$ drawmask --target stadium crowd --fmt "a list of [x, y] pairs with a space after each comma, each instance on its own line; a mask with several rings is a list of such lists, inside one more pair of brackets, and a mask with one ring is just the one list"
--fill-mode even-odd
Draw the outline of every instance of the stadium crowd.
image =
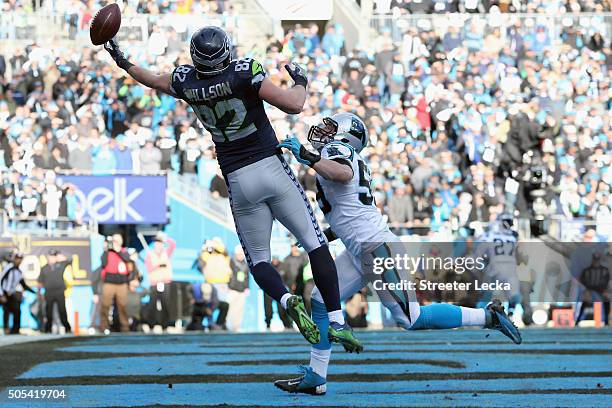
[[[285, 85], [288, 79], [280, 68], [289, 58], [306, 66], [311, 78], [307, 103], [302, 116], [288, 116], [270, 107], [269, 115], [280, 139], [291, 132], [305, 137], [309, 126], [339, 110], [352, 110], [367, 121], [372, 145], [364, 152], [372, 171], [372, 187], [377, 203], [400, 233], [473, 233], [473, 221], [487, 222], [502, 210], [517, 210], [524, 218], [557, 214], [596, 220], [599, 234], [609, 237], [612, 212], [609, 197], [612, 178], [609, 168], [612, 133], [610, 126], [610, 40], [591, 28], [566, 26], [558, 37], [546, 26], [519, 19], [504, 30], [472, 21], [462, 28], [449, 25], [444, 33], [408, 26], [398, 40], [385, 28], [370, 47], [347, 50], [341, 25], [329, 25], [321, 34], [317, 25], [291, 27], [283, 38], [269, 37], [267, 47], [240, 51], [242, 55], [260, 59], [272, 79]], [[16, 197], [44, 196], [44, 187], [56, 172], [113, 173], [152, 173], [174, 169], [225, 196], [211, 141], [183, 103], [138, 85], [111, 64], [104, 50], [91, 48], [42, 47], [34, 43], [9, 55], [0, 56], [0, 120], [4, 167], [13, 170], [6, 173], [2, 206], [30, 213]], [[175, 64], [190, 63], [183, 41], [153, 42], [153, 36], [174, 38], [153, 25], [148, 48], [133, 39], [121, 43], [132, 61], [169, 73]], [[300, 169], [300, 179], [307, 190], [314, 190], [314, 171]]]
[[439, 13], [454, 13], [458, 12], [465, 13], [526, 13], [593, 12], [610, 11], [610, 2], [606, 0], [591, 0], [587, 1], [575, 0], [559, 0], [553, 1], [533, 0], [529, 1], [525, 0], [451, 0], [374, 0], [376, 13], [420, 14]]
[[[549, 27], [524, 19], [504, 27], [484, 26], [474, 19], [462, 29], [451, 25], [442, 30], [409, 25], [398, 33], [383, 28], [369, 46], [348, 49], [341, 25], [294, 25], [281, 37], [269, 36], [266, 44], [249, 49], [236, 49], [239, 56], [258, 58], [274, 81], [286, 86], [291, 82], [281, 68], [289, 59], [303, 64], [310, 74], [309, 96], [301, 116], [289, 116], [271, 107], [268, 113], [280, 139], [292, 133], [304, 138], [310, 126], [340, 110], [352, 110], [367, 122], [371, 144], [363, 153], [371, 168], [371, 187], [377, 203], [398, 233], [471, 235], [503, 210], [516, 210], [521, 217], [551, 216], [594, 220], [600, 237], [610, 239], [612, 223], [610, 152], [612, 146], [610, 73], [612, 58], [609, 39], [593, 27], [565, 26], [559, 36]], [[66, 45], [49, 48], [34, 43], [0, 57], [0, 128], [2, 180], [0, 204], [12, 219], [38, 217], [52, 220], [64, 216], [78, 224], [80, 216], [73, 186], [57, 183], [59, 173], [109, 174], [118, 172], [148, 174], [173, 170], [223, 197], [228, 196], [216, 163], [213, 143], [184, 103], [137, 85], [112, 63], [104, 50]], [[192, 328], [238, 327], [242, 314], [231, 310], [224, 299], [233, 296], [232, 305], [248, 292], [244, 259], [237, 248], [231, 256], [221, 242], [206, 242], [197, 264], [206, 279], [205, 285], [191, 287], [193, 304]], [[131, 36], [120, 43], [131, 61], [169, 73], [176, 64], [191, 63], [182, 32], [157, 25], [152, 17], [147, 47]], [[127, 1], [127, 9], [152, 14], [200, 12], [231, 28], [232, 8], [227, 1], [163, 2]], [[287, 286], [300, 293], [309, 294], [313, 281], [296, 246], [285, 260], [275, 259]], [[144, 264], [150, 279], [158, 265], [167, 268], [172, 240], [160, 239], [161, 249]], [[107, 311], [113, 297], [129, 304], [122, 293], [108, 293], [104, 304], [104, 277], [95, 289], [97, 306]], [[609, 10], [609, 1], [569, 1], [565, 7], [585, 11]], [[75, 35], [86, 30], [91, 16], [80, 1], [75, 1]], [[166, 296], [157, 292], [169, 280], [162, 270], [146, 291], [163, 304]], [[314, 197], [314, 171], [295, 165], [303, 186]], [[390, 2], [391, 6], [411, 11], [416, 4], [433, 4], [432, 13], [440, 2]], [[137, 272], [132, 273], [120, 285], [141, 287]], [[30, 2], [8, 1], [3, 10], [30, 7]], [[265, 323], [272, 321], [272, 299], [265, 299]], [[167, 324], [168, 315], [156, 314], [152, 323]], [[493, 2], [458, 2], [487, 9]], [[118, 329], [125, 330], [125, 316], [117, 316]], [[142, 292], [133, 289], [127, 296], [141, 296]], [[212, 322], [213, 310], [221, 316]], [[357, 309], [355, 319], [366, 313]]]

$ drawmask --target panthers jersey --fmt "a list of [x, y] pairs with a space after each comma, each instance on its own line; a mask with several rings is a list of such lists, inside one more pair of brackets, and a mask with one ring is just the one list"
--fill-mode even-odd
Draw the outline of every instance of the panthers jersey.
[[478, 244], [475, 251], [477, 257], [485, 257], [487, 264], [486, 271], [489, 276], [494, 276], [499, 275], [506, 276], [516, 273], [517, 263], [516, 258], [517, 236], [515, 231], [504, 229], [499, 229], [485, 233], [478, 240]]
[[266, 76], [263, 67], [255, 60], [248, 58], [232, 61], [224, 71], [214, 76], [200, 76], [192, 65], [183, 65], [176, 67], [172, 74], [172, 87], [177, 97], [188, 103], [192, 108], [203, 126], [212, 134], [217, 156], [222, 172], [226, 174], [277, 153], [278, 140], [265, 112], [263, 103], [258, 94], [262, 82]]
[[[391, 232], [375, 204], [370, 187], [370, 170], [361, 157], [348, 145], [337, 141], [325, 145], [321, 152], [321, 157], [327, 159], [350, 165], [353, 171], [353, 177], [347, 184], [328, 180], [317, 174], [316, 178], [317, 192], [317, 200], [332, 230], [352, 254], [359, 259], [363, 251], [371, 250], [383, 242], [394, 241], [398, 239]], [[367, 243], [379, 243], [369, 248]]]

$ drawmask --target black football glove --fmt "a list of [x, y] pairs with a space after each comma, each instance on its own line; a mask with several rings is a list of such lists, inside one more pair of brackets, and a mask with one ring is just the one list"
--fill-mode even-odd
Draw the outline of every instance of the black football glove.
[[306, 72], [302, 67], [297, 64], [293, 62], [284, 66], [295, 83], [295, 85], [301, 85], [306, 88], [308, 81], [307, 77]]
[[119, 67], [127, 71], [131, 67], [135, 65], [131, 63], [125, 58], [123, 53], [120, 49], [118, 44], [113, 38], [111, 40], [105, 43], [104, 48], [110, 55]]

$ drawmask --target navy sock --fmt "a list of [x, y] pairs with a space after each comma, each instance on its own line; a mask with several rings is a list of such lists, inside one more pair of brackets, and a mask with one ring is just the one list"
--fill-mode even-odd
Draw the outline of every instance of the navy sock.
[[259, 287], [267, 294], [279, 303], [282, 296], [288, 292], [278, 272], [270, 263], [265, 262], [261, 262], [251, 268], [251, 273]]
[[322, 246], [308, 253], [311, 265], [314, 281], [322, 297], [328, 312], [341, 310], [337, 270], [335, 263], [330, 253], [327, 244]]

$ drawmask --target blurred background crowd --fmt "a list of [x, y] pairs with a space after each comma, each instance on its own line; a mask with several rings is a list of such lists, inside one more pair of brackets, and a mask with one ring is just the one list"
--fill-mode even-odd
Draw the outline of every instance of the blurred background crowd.
[[[611, 170], [612, 128], [611, 46], [609, 18], [578, 25], [576, 19], [507, 18], [507, 13], [594, 13], [610, 11], [610, 0], [531, 1], [437, 0], [382, 0], [366, 3], [378, 16], [369, 43], [349, 42], [343, 24], [319, 22], [286, 23], [263, 41], [247, 45], [233, 1], [181, 0], [127, 1], [121, 3], [126, 20], [146, 13], [146, 43], [141, 42], [141, 31], [126, 29], [118, 39], [129, 60], [159, 72], [171, 72], [175, 65], [190, 63], [187, 40], [193, 29], [206, 24], [221, 25], [234, 37], [236, 57], [258, 58], [273, 81], [284, 87], [292, 83], [281, 67], [290, 59], [306, 67], [310, 80], [305, 110], [301, 115], [287, 115], [272, 107], [266, 109], [280, 140], [290, 133], [304, 139], [310, 126], [339, 111], [351, 111], [363, 118], [369, 128], [370, 146], [362, 152], [372, 171], [372, 189], [378, 206], [398, 234], [450, 238], [479, 235], [487, 223], [505, 210], [524, 220], [533, 235], [543, 234], [549, 218], [578, 219], [593, 227], [600, 241], [612, 238]], [[27, 40], [24, 47], [0, 47], [0, 206], [9, 219], [35, 220], [34, 226], [44, 225], [42, 220], [66, 218], [73, 227], [81, 223], [82, 213], [72, 185], [58, 182], [58, 174], [178, 174], [187, 183], [206, 189], [223, 206], [228, 206], [226, 188], [217, 166], [212, 141], [185, 104], [134, 83], [122, 70], [116, 68], [103, 48], [86, 45], [92, 13], [107, 1], [28, 1], [4, 0], [0, 39], [22, 37], [28, 28], [28, 16], [39, 12], [55, 14], [66, 29], [65, 38], [50, 45]], [[440, 26], [428, 18], [411, 19], [409, 14], [471, 12]], [[303, 185], [314, 202], [315, 172], [293, 163]], [[309, 280], [291, 271], [289, 285], [309, 285]], [[194, 299], [220, 290], [214, 286], [194, 291]], [[266, 299], [266, 324], [272, 312], [271, 299]], [[207, 315], [204, 306], [199, 313], [200, 324]], [[300, 249], [291, 249], [292, 256], [299, 256]]]
[[[342, 25], [330, 25], [321, 31], [318, 24], [288, 26], [283, 36], [269, 36], [267, 43], [248, 49], [236, 48], [237, 54], [260, 59], [271, 78], [285, 86], [288, 78], [280, 68], [289, 58], [306, 66], [310, 76], [309, 97], [303, 115], [290, 117], [272, 108], [268, 111], [279, 138], [291, 133], [302, 136], [322, 118], [341, 110], [353, 111], [366, 120], [372, 144], [364, 153], [370, 165], [377, 204], [400, 233], [473, 233], [472, 221], [487, 222], [504, 208], [536, 220], [555, 214], [601, 221], [599, 233], [608, 237], [611, 217], [610, 190], [612, 175], [609, 170], [611, 139], [610, 40], [595, 29], [564, 25], [557, 35], [533, 19], [518, 19], [503, 29], [474, 19], [461, 27], [450, 24], [443, 33], [426, 26], [410, 26], [398, 32], [384, 27], [368, 49], [358, 45], [348, 50]], [[40, 203], [54, 172], [113, 173], [152, 173], [171, 170], [188, 175], [194, 181], [226, 197], [217, 169], [213, 144], [183, 103], [138, 85], [111, 64], [101, 48], [65, 46], [49, 48], [34, 43], [1, 58], [0, 129], [2, 133], [3, 167], [14, 170], [5, 174], [4, 208], [12, 213], [32, 213], [18, 196], [38, 195]], [[162, 29], [151, 20], [149, 41], [144, 47], [135, 38], [121, 43], [130, 60], [162, 72], [170, 72], [175, 64], [189, 63], [184, 34], [167, 25]], [[226, 2], [164, 2], [126, 2], [127, 9], [150, 12], [209, 13], [225, 17], [232, 9]], [[314, 191], [314, 172], [300, 169], [300, 179], [307, 190]], [[599, 10], [608, 2], [570, 2], [565, 6]], [[87, 8], [76, 0], [80, 30], [87, 30]], [[391, 7], [401, 9], [416, 2], [391, 2]]]

